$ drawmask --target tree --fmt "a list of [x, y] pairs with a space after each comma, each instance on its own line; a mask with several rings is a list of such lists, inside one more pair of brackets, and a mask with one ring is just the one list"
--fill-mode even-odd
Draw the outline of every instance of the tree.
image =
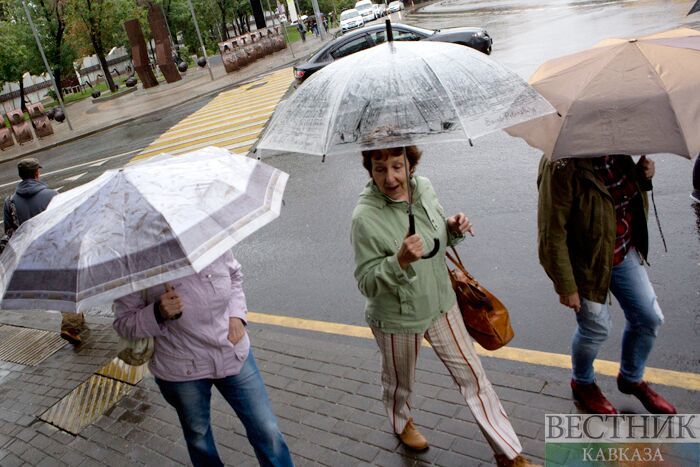
[[27, 37], [27, 30], [23, 27], [24, 25], [13, 20], [0, 21], [0, 87], [7, 82], [18, 82], [20, 87], [20, 106], [22, 110], [26, 110], [24, 95], [23, 75], [26, 71], [26, 65], [28, 61]]
[[[64, 39], [65, 25], [63, 18], [63, 4], [65, 0], [35, 0], [27, 3], [31, 15], [53, 76], [60, 93], [62, 76], [73, 71], [74, 52], [66, 43]], [[11, 44], [21, 44], [22, 51], [19, 55], [21, 62], [16, 65], [15, 73], [17, 77], [10, 80], [19, 82], [22, 105], [24, 109], [24, 90], [22, 76], [25, 72], [38, 76], [46, 73], [46, 69], [27, 19], [23, 5], [20, 1], [8, 0], [0, 0], [0, 12], [5, 21], [9, 22], [14, 33]]]
[[249, 19], [252, 14], [252, 7], [249, 0], [234, 0], [234, 4], [233, 4], [235, 19], [238, 23], [238, 29], [237, 33], [241, 34], [247, 31], [250, 31]]
[[[187, 0], [161, 0], [164, 9], [169, 8], [170, 13], [166, 12], [166, 17], [169, 23], [171, 32], [174, 36], [178, 32], [182, 34], [183, 40], [189, 51], [196, 52], [199, 56], [200, 45], [197, 37], [196, 32]], [[192, 2], [203, 37], [204, 44], [207, 49], [216, 49], [219, 39], [219, 35], [210, 31], [218, 31], [220, 27], [220, 13], [212, 0], [193, 0]]]
[[222, 40], [227, 40], [229, 37], [228, 32], [228, 28], [226, 18], [226, 11], [232, 9], [233, 5], [232, 0], [216, 0], [215, 2], [219, 10], [220, 15], [221, 33]]
[[73, 63], [76, 57], [74, 51], [65, 40], [66, 27], [65, 8], [66, 0], [34, 0], [29, 4], [35, 11], [33, 17], [50, 67], [53, 74], [58, 91], [63, 97], [62, 79], [65, 74], [73, 71]]
[[112, 47], [126, 44], [127, 40], [123, 25], [124, 21], [131, 18], [137, 18], [145, 13], [138, 9], [133, 0], [71, 0], [65, 3], [66, 9], [66, 17], [69, 33], [70, 41], [75, 44], [78, 49], [85, 52], [92, 50], [98, 59], [111, 92], [116, 92], [116, 87], [106, 60], [106, 52]]

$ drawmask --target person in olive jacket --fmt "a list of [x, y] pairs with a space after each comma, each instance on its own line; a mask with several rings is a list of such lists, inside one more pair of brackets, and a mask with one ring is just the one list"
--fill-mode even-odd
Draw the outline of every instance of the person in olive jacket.
[[675, 407], [650, 388], [643, 378], [645, 365], [664, 317], [644, 265], [648, 254], [647, 197], [643, 188], [650, 188], [655, 169], [653, 161], [642, 156], [637, 164], [628, 155], [610, 155], [605, 157], [564, 159], [552, 162], [543, 156], [540, 165], [538, 179], [539, 196], [538, 211], [538, 248], [540, 261], [553, 283], [561, 304], [574, 310], [577, 324], [572, 343], [572, 358], [573, 376], [571, 383], [573, 396], [588, 412], [606, 414], [618, 413], [596, 385], [593, 364], [601, 346], [610, 333], [611, 325], [608, 295], [611, 291], [623, 310], [626, 322], [623, 334], [621, 360], [617, 383], [620, 392], [635, 395], [651, 413], [676, 414]]
[[[371, 178], [361, 194], [352, 216], [351, 238], [356, 264], [355, 275], [360, 291], [366, 298], [366, 319], [378, 344], [382, 358], [383, 401], [393, 429], [403, 444], [414, 450], [425, 450], [429, 443], [414, 425], [411, 415], [411, 398], [415, 377], [416, 362], [423, 338], [428, 340], [453, 377], [482, 431], [493, 448], [499, 466], [525, 466], [534, 465], [521, 455], [522, 447], [493, 387], [487, 378], [461, 316], [445, 263], [445, 247], [457, 244], [466, 232], [473, 234], [472, 224], [462, 212], [447, 219], [428, 178], [413, 176], [407, 179], [402, 147], [388, 149], [362, 151], [363, 163]], [[440, 240], [439, 253], [429, 259], [420, 259], [424, 252], [424, 239], [431, 241], [434, 237]], [[417, 234], [407, 235], [409, 225], [407, 206], [409, 188], [412, 193]], [[407, 146], [406, 151], [410, 175], [414, 172], [421, 155], [416, 146]]]

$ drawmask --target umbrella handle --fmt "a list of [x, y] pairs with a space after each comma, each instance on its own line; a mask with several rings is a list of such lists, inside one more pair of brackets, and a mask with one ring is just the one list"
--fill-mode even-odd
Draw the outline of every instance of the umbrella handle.
[[[429, 259], [435, 256], [438, 252], [440, 248], [440, 242], [438, 238], [434, 238], [434, 245], [432, 250], [427, 254], [420, 257], [423, 259]], [[411, 212], [409, 215], [409, 234], [414, 236], [415, 232], [415, 221], [414, 216]]]

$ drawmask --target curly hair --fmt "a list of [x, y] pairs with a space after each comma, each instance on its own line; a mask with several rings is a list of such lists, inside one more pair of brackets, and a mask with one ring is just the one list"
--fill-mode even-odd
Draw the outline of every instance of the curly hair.
[[368, 172], [371, 178], [372, 174], [372, 160], [383, 160], [390, 157], [400, 156], [403, 155], [403, 149], [405, 148], [407, 160], [408, 158], [410, 172], [413, 173], [420, 160], [422, 153], [415, 144], [410, 146], [378, 149], [362, 150], [362, 162], [363, 166]]

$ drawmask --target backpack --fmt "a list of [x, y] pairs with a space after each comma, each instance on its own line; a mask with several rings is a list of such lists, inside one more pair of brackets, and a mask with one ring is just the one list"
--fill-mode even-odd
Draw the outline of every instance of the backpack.
[[10, 238], [19, 227], [20, 223], [18, 218], [17, 213], [16, 207], [14, 199], [14, 194], [9, 199], [8, 206], [9, 204], [10, 218], [12, 225], [4, 225], [4, 233], [0, 239], [0, 254], [2, 253], [9, 242]]

